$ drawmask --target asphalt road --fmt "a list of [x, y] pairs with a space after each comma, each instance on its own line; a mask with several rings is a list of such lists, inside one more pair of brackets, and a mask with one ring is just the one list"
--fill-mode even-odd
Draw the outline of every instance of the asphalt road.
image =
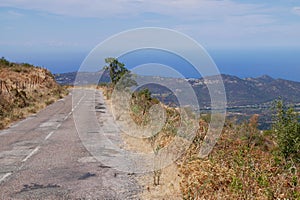
[[[96, 160], [86, 148], [87, 143], [83, 144], [82, 140], [77, 131], [73, 114], [77, 112], [77, 116], [81, 116], [80, 111], [85, 112], [86, 117], [91, 112], [96, 114], [100, 124], [106, 123], [105, 119], [111, 116], [102, 98], [101, 92], [92, 90], [85, 89], [72, 91], [71, 95], [64, 98], [49, 106], [35, 115], [29, 117], [6, 130], [0, 131], [0, 199], [102, 199], [139, 199], [138, 196], [140, 189], [135, 179], [135, 174], [119, 171]], [[88, 124], [87, 129], [92, 130], [96, 130], [100, 127], [92, 127], [93, 125]], [[99, 112], [94, 112], [96, 107]]]

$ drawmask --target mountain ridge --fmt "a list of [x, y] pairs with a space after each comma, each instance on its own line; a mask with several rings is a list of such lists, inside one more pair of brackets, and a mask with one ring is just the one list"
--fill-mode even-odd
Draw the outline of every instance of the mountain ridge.
[[[253, 105], [260, 104], [268, 104], [276, 99], [281, 98], [289, 103], [300, 103], [300, 82], [292, 81], [279, 78], [275, 79], [268, 75], [263, 75], [255, 78], [251, 77], [247, 78], [241, 78], [237, 76], [225, 74], [221, 74], [222, 79], [224, 84], [227, 98], [227, 103], [228, 107]], [[73, 72], [61, 74], [54, 74], [56, 81], [61, 84], [65, 85], [96, 84], [100, 82], [108, 83], [110, 79], [107, 72], [102, 76], [103, 70], [95, 73], [89, 72], [79, 72], [79, 78], [76, 79], [77, 72]], [[192, 86], [196, 93], [201, 106], [209, 106], [210, 100], [208, 89], [205, 80], [216, 80], [216, 75], [203, 78], [196, 79], [194, 78], [188, 78], [186, 79]], [[152, 85], [150, 89], [152, 93], [158, 95], [165, 91], [160, 88], [156, 88]], [[173, 84], [183, 79], [175, 78], [168, 78], [162, 77], [160, 78], [174, 82]], [[167, 98], [169, 102], [176, 100], [174, 95]], [[101, 81], [98, 80], [101, 75]]]

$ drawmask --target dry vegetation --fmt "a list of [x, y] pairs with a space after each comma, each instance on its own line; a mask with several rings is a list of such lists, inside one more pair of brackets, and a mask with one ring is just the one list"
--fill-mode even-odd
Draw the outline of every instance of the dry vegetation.
[[300, 199], [300, 169], [299, 164], [291, 160], [286, 160], [279, 154], [277, 145], [274, 138], [269, 134], [260, 132], [256, 128], [257, 124], [257, 116], [253, 116], [248, 124], [239, 125], [231, 124], [223, 129], [223, 133], [213, 151], [206, 160], [197, 158], [198, 149], [201, 143], [194, 142], [185, 156], [183, 157], [178, 166], [182, 175], [181, 188], [183, 199]]
[[[200, 159], [198, 154], [208, 130], [210, 118], [209, 116], [201, 116], [198, 122], [199, 126], [193, 124], [198, 121], [186, 122], [181, 120], [179, 108], [172, 108], [165, 106], [166, 118], [164, 125], [158, 133], [147, 138], [136, 138], [124, 137], [131, 149], [141, 150], [141, 146], [150, 146], [153, 152], [157, 154], [165, 147], [168, 147], [171, 143], [179, 137], [184, 141], [187, 137], [186, 132], [178, 134], [177, 132], [180, 126], [184, 123], [197, 128], [196, 135], [193, 139], [188, 149], [172, 164], [168, 167], [161, 169], [155, 169], [151, 177], [147, 173], [143, 178], [142, 184], [145, 189], [141, 196], [145, 199], [178, 199], [178, 197], [188, 200], [199, 199], [278, 199], [300, 200], [300, 126], [298, 114], [291, 108], [285, 107], [283, 101], [278, 101], [274, 107], [274, 124], [272, 129], [267, 131], [261, 131], [257, 129], [259, 115], [254, 115], [250, 120], [242, 124], [238, 124], [233, 120], [227, 120], [225, 124], [220, 137], [212, 152], [205, 159]], [[151, 94], [147, 88], [133, 93], [130, 106], [130, 115], [134, 122], [143, 127], [148, 123], [151, 118], [149, 116], [152, 105], [162, 104], [151, 96]], [[115, 84], [112, 84], [102, 87], [107, 98], [110, 98]], [[112, 78], [119, 73], [111, 73]], [[114, 65], [109, 65], [112, 70]]]
[[58, 99], [63, 97], [68, 93], [66, 89], [57, 84], [54, 79], [53, 76], [48, 70], [28, 64], [22, 64], [12, 63], [8, 61], [1, 57], [0, 64], [0, 129], [7, 127], [11, 122], [22, 119], [29, 115], [37, 112], [42, 109], [46, 106], [54, 102]]
[[[281, 105], [277, 111], [280, 118], [280, 112], [283, 111], [284, 115], [281, 120], [277, 118], [277, 128], [266, 131], [261, 131], [257, 129], [258, 115], [254, 115], [250, 120], [242, 124], [238, 124], [233, 120], [227, 121], [220, 138], [210, 155], [204, 159], [200, 159], [198, 155], [200, 147], [209, 126], [209, 117], [204, 117], [199, 120], [199, 129], [189, 149], [172, 165], [152, 174], [147, 174], [141, 179], [145, 189], [141, 197], [147, 199], [174, 199], [179, 197], [183, 199], [288, 199], [300, 199], [300, 164], [299, 160], [300, 146], [300, 135], [298, 117], [294, 114], [294, 127], [289, 123], [293, 121], [289, 115], [293, 112], [287, 111], [285, 112]], [[162, 130], [156, 135], [141, 142], [128, 138], [127, 139], [133, 149], [135, 144], [149, 144], [154, 152], [166, 146], [174, 139], [174, 135], [178, 127], [179, 115], [178, 110], [174, 108], [166, 108], [167, 116], [166, 122]], [[133, 94], [132, 103], [132, 111], [131, 116], [137, 124], [142, 124], [146, 121], [149, 108], [157, 102], [151, 98], [147, 89]], [[284, 141], [279, 141], [280, 136], [279, 131], [292, 136], [285, 137]], [[289, 142], [288, 150], [283, 151], [282, 144]], [[292, 144], [288, 139], [291, 138], [295, 142], [292, 150]], [[157, 182], [157, 176], [161, 177], [159, 182]], [[290, 151], [290, 154], [285, 154], [284, 151]], [[106, 93], [110, 92], [111, 88]]]

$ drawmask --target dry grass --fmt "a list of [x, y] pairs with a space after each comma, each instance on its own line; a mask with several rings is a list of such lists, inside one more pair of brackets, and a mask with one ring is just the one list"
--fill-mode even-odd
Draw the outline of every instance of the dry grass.
[[29, 100], [28, 99], [29, 105], [24, 107], [19, 107], [15, 105], [14, 106], [12, 101], [6, 104], [6, 106], [10, 106], [12, 103], [12, 106], [7, 109], [3, 110], [3, 115], [0, 116], [0, 129], [6, 128], [7, 127], [12, 123], [14, 122], [25, 118], [32, 114], [36, 113], [44, 108], [49, 105], [66, 95], [65, 91], [58, 96], [55, 94], [50, 93], [50, 94], [40, 96], [40, 95], [35, 98], [34, 97]]
[[[138, 183], [140, 184], [143, 189], [140, 195], [140, 198], [149, 200], [156, 199], [164, 200], [171, 199], [181, 199], [180, 181], [179, 171], [175, 162], [166, 167], [161, 170], [157, 171], [156, 177], [153, 171], [144, 174], [140, 174], [137, 178]], [[130, 135], [125, 133], [122, 134], [122, 138], [125, 144], [124, 148], [132, 152], [137, 152], [141, 153], [150, 154], [154, 152], [158, 149], [167, 146], [171, 142], [174, 137], [174, 132], [178, 122], [178, 118], [179, 112], [172, 108], [168, 108], [167, 115], [167, 119], [168, 123], [160, 132], [153, 137], [147, 138], [139, 138], [134, 135]], [[134, 99], [134, 105], [139, 105], [138, 111], [134, 110], [130, 113], [129, 113], [132, 120], [137, 124], [141, 126], [147, 124], [149, 106], [144, 114], [142, 109], [144, 106], [143, 101], [139, 101], [139, 99]], [[103, 92], [106, 98], [106, 104], [111, 105], [112, 101], [110, 100], [112, 89], [105, 87], [99, 87]], [[159, 184], [154, 184], [154, 178], [157, 178], [159, 175]], [[152, 99], [152, 105], [158, 102]]]
[[[300, 199], [300, 168], [297, 164], [285, 161], [276, 155], [276, 145], [268, 149], [265, 145], [269, 139], [262, 135], [259, 142], [254, 140], [249, 142], [249, 138], [244, 137], [243, 131], [247, 131], [244, 126], [236, 129], [231, 127], [225, 128], [222, 135], [213, 151], [206, 160], [200, 160], [197, 156], [199, 145], [194, 143], [179, 164], [179, 168], [182, 175], [181, 185], [181, 189], [184, 199], [285, 199]], [[252, 126], [250, 121], [249, 126]]]
[[[179, 186], [180, 180], [179, 171], [176, 164], [172, 162], [172, 164], [166, 167], [161, 170], [160, 181], [160, 185], [155, 185], [153, 180], [154, 176], [153, 172], [149, 172], [144, 174], [140, 174], [137, 178], [138, 183], [143, 189], [139, 198], [148, 200], [157, 199], [163, 200], [172, 199], [182, 199], [181, 197], [180, 184]], [[153, 149], [152, 145], [148, 139], [143, 139], [130, 136], [126, 134], [123, 134], [122, 137], [125, 143], [125, 148], [130, 151], [148, 154], [149, 153], [153, 153]]]
[[[286, 161], [283, 157], [278, 154], [278, 146], [272, 132], [268, 131], [262, 132], [257, 129], [258, 116], [254, 115], [248, 122], [238, 125], [235, 122], [227, 121], [220, 138], [209, 156], [204, 159], [200, 159], [198, 155], [201, 144], [209, 126], [205, 120], [200, 120], [199, 125], [199, 129], [192, 143], [186, 152], [177, 161], [160, 171], [160, 185], [154, 184], [153, 178], [157, 175], [151, 173], [145, 174], [139, 178], [139, 182], [144, 189], [141, 195], [141, 199], [187, 199], [189, 200], [198, 199], [279, 199], [300, 200], [300, 165], [291, 161]], [[166, 108], [168, 115], [166, 122], [163, 128], [159, 133], [152, 137], [147, 139], [140, 139], [126, 135], [122, 136], [129, 150], [146, 153], [168, 146], [175, 136], [176, 128], [178, 128], [178, 110], [171, 108]], [[132, 110], [131, 117], [138, 124], [143, 124], [143, 116], [145, 120], [148, 118], [141, 113], [140, 109]], [[110, 88], [105, 93], [109, 98], [110, 92]], [[136, 100], [134, 105], [139, 104]]]
[[178, 169], [175, 163], [174, 163], [163, 169], [162, 168], [160, 180], [161, 183], [158, 185], [154, 185], [153, 182], [153, 173], [143, 174], [144, 175], [138, 177], [138, 181], [141, 186], [142, 186], [143, 190], [144, 191], [140, 194], [140, 198], [143, 199], [150, 200], [154, 199], [165, 200], [174, 199], [174, 200], [178, 199], [182, 199], [179, 182], [180, 182], [180, 178]]

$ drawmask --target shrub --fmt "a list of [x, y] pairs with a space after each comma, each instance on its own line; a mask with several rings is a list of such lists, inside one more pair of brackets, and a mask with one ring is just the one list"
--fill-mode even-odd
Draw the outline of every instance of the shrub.
[[280, 152], [284, 157], [286, 160], [291, 159], [297, 162], [300, 162], [300, 130], [299, 117], [298, 115], [292, 107], [289, 107], [285, 106], [282, 100], [278, 100], [280, 101], [276, 101], [276, 105], [275, 108], [276, 112], [274, 121], [273, 130], [275, 132], [278, 145]]
[[148, 88], [144, 88], [140, 90], [133, 93], [132, 95], [131, 106], [132, 116], [136, 123], [140, 125], [143, 124], [147, 124], [147, 122], [149, 119], [148, 113], [150, 108], [155, 104], [157, 104], [160, 102], [155, 98], [151, 97], [151, 93], [149, 89]]
[[22, 63], [22, 66], [30, 68], [28, 67], [35, 67], [31, 64], [27, 63]]
[[5, 66], [10, 66], [10, 62], [3, 57], [1, 57], [0, 61], [0, 65]]
[[49, 105], [55, 102], [55, 100], [53, 99], [48, 99], [50, 100], [46, 100], [45, 104], [48, 105]]

